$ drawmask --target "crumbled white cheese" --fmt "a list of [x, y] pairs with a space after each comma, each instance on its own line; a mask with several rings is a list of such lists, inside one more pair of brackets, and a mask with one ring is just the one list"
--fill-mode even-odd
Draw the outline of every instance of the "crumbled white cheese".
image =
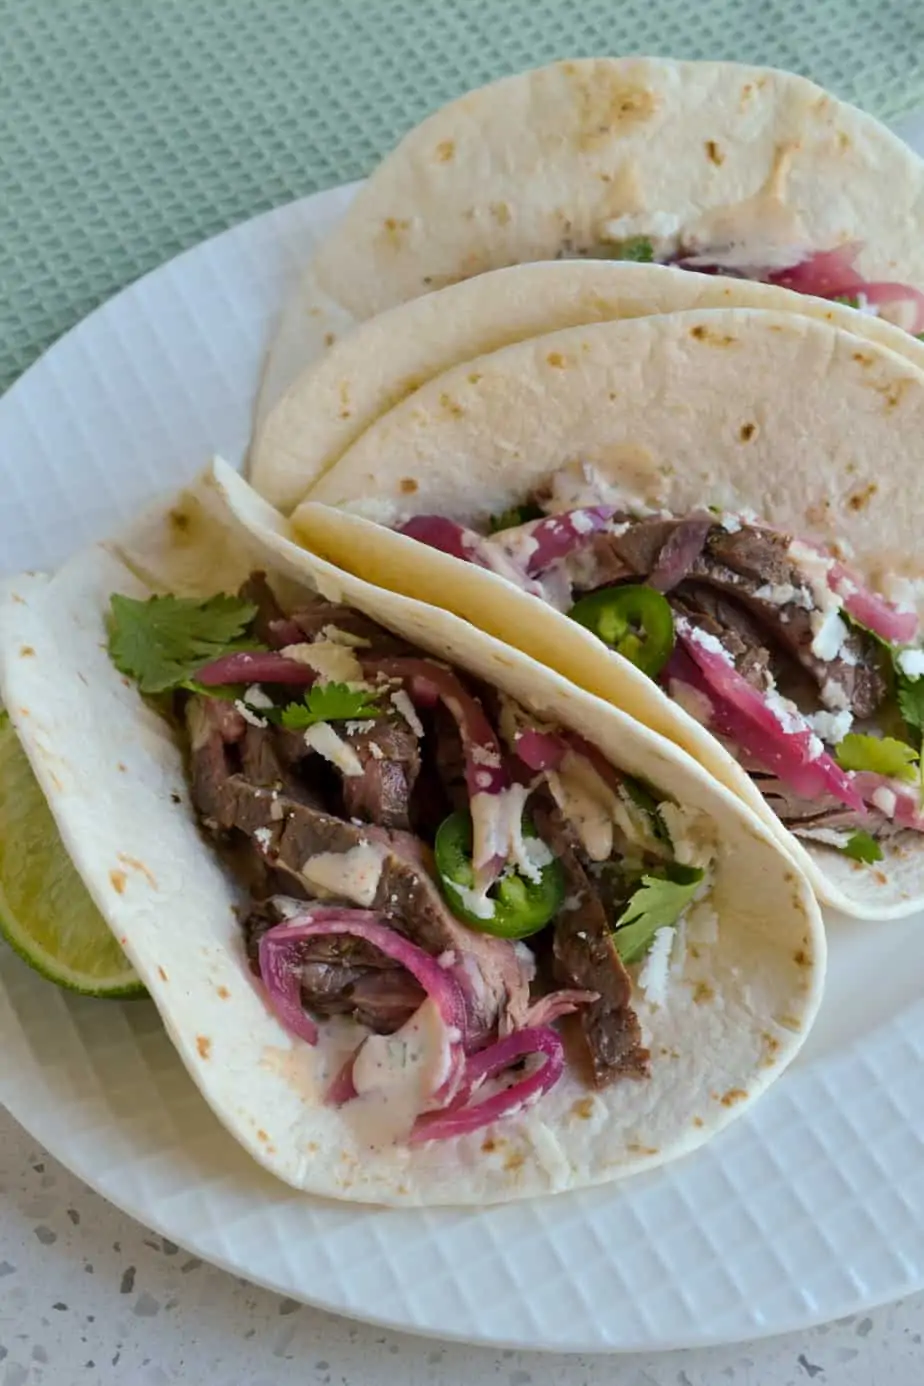
[[647, 1001], [654, 1006], [662, 1006], [666, 999], [670, 958], [674, 940], [675, 930], [673, 926], [664, 926], [656, 930], [643, 966], [638, 976], [638, 986], [645, 994]]
[[342, 629], [330, 623], [322, 628], [320, 634], [325, 641], [354, 649], [361, 648], [369, 648], [372, 642], [367, 638]]
[[755, 598], [768, 602], [774, 605], [784, 605], [794, 601], [798, 589], [790, 583], [775, 584], [765, 583], [754, 591]]
[[731, 513], [723, 513], [719, 518], [719, 522], [722, 529], [729, 533], [736, 533], [740, 531], [742, 527], [742, 523], [739, 517]]
[[250, 708], [240, 699], [236, 699], [234, 705], [236, 709], [248, 724], [257, 728], [266, 728], [268, 724], [267, 720], [256, 713]]
[[272, 698], [264, 691], [260, 684], [254, 684], [246, 689], [244, 696], [244, 700], [251, 708], [264, 709], [272, 708], [274, 705]]
[[717, 637], [699, 627], [691, 626], [686, 626], [687, 632], [693, 640], [703, 648], [711, 653], [718, 655], [728, 664], [733, 664], [733, 658]]
[[276, 895], [271, 898], [271, 903], [279, 914], [285, 919], [291, 919], [305, 912], [306, 905], [304, 900], [297, 900], [291, 897]]
[[320, 722], [304, 731], [303, 738], [306, 745], [329, 761], [347, 777], [355, 777], [363, 774], [362, 764], [354, 749], [337, 734], [328, 722]]
[[853, 715], [848, 707], [836, 713], [820, 711], [808, 717], [807, 720], [820, 738], [825, 742], [832, 745], [837, 745], [850, 732], [853, 721]]
[[824, 752], [824, 745], [819, 736], [812, 734], [808, 743], [807, 752], [808, 759], [813, 760], [817, 760]]
[[793, 701], [782, 696], [774, 687], [764, 693], [764, 700], [767, 707], [783, 730], [790, 733], [797, 733], [807, 730], [807, 722]]
[[714, 821], [698, 810], [685, 807], [666, 801], [659, 805], [659, 814], [671, 839], [676, 859], [680, 864], [703, 868], [708, 867], [715, 857], [718, 845], [717, 831]]
[[849, 699], [845, 688], [838, 681], [828, 678], [822, 686], [820, 692], [821, 701], [826, 708], [837, 710], [849, 708]]
[[593, 518], [584, 510], [578, 509], [572, 513], [570, 519], [573, 530], [577, 533], [583, 535], [592, 533], [597, 527]]
[[400, 689], [390, 694], [390, 701], [398, 713], [402, 716], [416, 736], [421, 739], [424, 735], [424, 728], [417, 714], [415, 707], [405, 689]]
[[310, 643], [306, 642], [283, 647], [282, 654], [287, 658], [306, 665], [317, 673], [319, 683], [334, 682], [362, 684], [363, 679], [361, 666], [353, 650], [347, 646], [327, 640], [318, 640]]
[[482, 767], [499, 768], [501, 764], [500, 754], [494, 747], [476, 744], [471, 747], [471, 758], [475, 764]]
[[639, 213], [628, 213], [605, 221], [596, 229], [600, 240], [606, 243], [618, 243], [640, 236], [650, 239], [660, 259], [676, 250], [682, 219], [675, 213], [660, 210]]
[[345, 729], [349, 735], [363, 734], [376, 726], [375, 719], [369, 719], [365, 720], [351, 720], [345, 722]]
[[369, 744], [369, 749], [371, 754], [374, 759], [379, 760], [383, 759], [384, 753], [381, 747], [374, 741]]
[[308, 858], [301, 868], [300, 875], [313, 890], [330, 896], [348, 899], [360, 906], [369, 907], [374, 903], [382, 872], [385, 849], [368, 842], [361, 842], [344, 853], [330, 852], [320, 853]]
[[272, 842], [273, 833], [269, 827], [262, 826], [254, 829], [253, 836], [262, 851], [267, 852]]
[[815, 610], [821, 614], [840, 611], [842, 604], [841, 598], [832, 589], [829, 582], [829, 576], [834, 563], [832, 558], [821, 553], [811, 545], [795, 538], [788, 547], [787, 555], [800, 571], [811, 593]]
[[897, 656], [896, 661], [903, 673], [910, 678], [916, 678], [924, 674], [924, 650], [909, 648], [900, 652]]
[[810, 620], [813, 636], [811, 650], [816, 657], [827, 662], [835, 659], [840, 655], [843, 644], [848, 634], [848, 628], [836, 609], [829, 609], [824, 611], [813, 611]]
[[871, 797], [873, 805], [881, 811], [887, 818], [891, 818], [894, 814], [897, 802], [897, 796], [893, 791], [884, 786], [880, 786], [873, 793]]

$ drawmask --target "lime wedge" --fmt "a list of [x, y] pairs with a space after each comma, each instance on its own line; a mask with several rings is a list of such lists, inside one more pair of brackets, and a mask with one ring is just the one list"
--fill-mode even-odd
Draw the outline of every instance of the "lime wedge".
[[0, 933], [22, 958], [45, 977], [63, 987], [93, 996], [126, 998], [145, 995], [145, 989], [94, 904], [62, 844], [50, 810], [6, 714], [0, 712]]

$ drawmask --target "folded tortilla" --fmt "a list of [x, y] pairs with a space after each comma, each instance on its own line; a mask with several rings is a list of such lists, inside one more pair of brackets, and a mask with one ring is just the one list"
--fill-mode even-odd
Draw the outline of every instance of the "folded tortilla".
[[[923, 609], [918, 517], [924, 512], [924, 481], [914, 453], [924, 422], [924, 374], [894, 352], [819, 320], [761, 310], [730, 309], [680, 313], [566, 329], [454, 366], [378, 419], [318, 482], [293, 517], [294, 528], [314, 550], [355, 572], [454, 611], [626, 710], [689, 751], [755, 810], [806, 867], [824, 900], [860, 917], [880, 918], [911, 913], [924, 897], [924, 855], [919, 834], [906, 834], [872, 870], [826, 847], [805, 847], [784, 829], [748, 776], [718, 740], [637, 670], [554, 610], [537, 619], [534, 600], [497, 576], [432, 552], [356, 517], [391, 525], [412, 515], [437, 514], [480, 527], [576, 463], [641, 506], [683, 515], [707, 505], [719, 511], [753, 511], [760, 520], [800, 536], [846, 546], [849, 563], [875, 590]], [[354, 515], [336, 514], [327, 507], [347, 507]]]
[[[869, 281], [899, 281], [924, 290], [924, 253], [919, 232], [924, 202], [924, 164], [902, 141], [869, 116], [796, 74], [736, 64], [630, 57], [564, 61], [503, 79], [451, 102], [411, 131], [379, 166], [312, 260], [284, 315], [270, 352], [256, 416], [258, 440], [270, 412], [304, 368], [353, 325], [408, 300], [504, 266], [567, 257], [613, 256], [623, 242], [639, 236], [735, 272], [763, 267], [769, 274], [810, 254], [853, 243], [859, 247], [856, 269]], [[260, 449], [261, 490], [281, 504], [285, 494], [268, 479], [274, 470]]]
[[[64, 841], [94, 898], [148, 988], [185, 1065], [222, 1122], [262, 1165], [298, 1189], [337, 1198], [412, 1205], [505, 1201], [610, 1180], [665, 1161], [702, 1143], [753, 1102], [799, 1050], [819, 1004], [825, 960], [824, 933], [808, 884], [757, 819], [685, 754], [619, 712], [472, 625], [345, 573], [293, 544], [284, 521], [221, 463], [194, 488], [114, 541], [81, 553], [54, 576], [28, 574], [5, 583], [0, 602], [0, 683], [3, 699], [49, 802]], [[503, 690], [536, 714], [588, 737], [615, 766], [652, 784], [699, 818], [718, 843], [706, 929], [678, 962], [663, 1004], [637, 1004], [652, 1057], [651, 1078], [591, 1093], [570, 1070], [541, 1103], [471, 1137], [426, 1144], [372, 1147], [348, 1104], [337, 1109], [324, 1101], [332, 1054], [293, 1038], [271, 1011], [245, 960], [238, 915], [241, 893], [200, 832], [187, 788], [182, 750], [170, 725], [113, 666], [107, 653], [105, 618], [112, 592], [140, 598], [156, 591], [203, 597], [234, 588], [257, 565], [269, 572], [278, 591], [316, 591], [359, 610], [430, 653]]]

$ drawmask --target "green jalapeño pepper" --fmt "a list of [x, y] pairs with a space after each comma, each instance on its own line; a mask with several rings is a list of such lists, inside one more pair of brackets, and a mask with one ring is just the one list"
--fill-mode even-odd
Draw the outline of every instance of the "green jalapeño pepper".
[[662, 593], [646, 585], [624, 585], [599, 590], [580, 599], [572, 608], [569, 615], [652, 678], [656, 678], [671, 654], [675, 638], [674, 624], [670, 605]]
[[[435, 840], [435, 859], [443, 894], [454, 915], [476, 930], [511, 939], [525, 938], [541, 930], [559, 910], [565, 895], [565, 878], [560, 862], [553, 857], [539, 868], [539, 880], [533, 881], [511, 870], [499, 877], [483, 898], [474, 896], [475, 876], [471, 858], [473, 842], [472, 822], [468, 812], [457, 811], [445, 819], [438, 829]], [[523, 838], [536, 839], [537, 834], [532, 822], [523, 817]]]

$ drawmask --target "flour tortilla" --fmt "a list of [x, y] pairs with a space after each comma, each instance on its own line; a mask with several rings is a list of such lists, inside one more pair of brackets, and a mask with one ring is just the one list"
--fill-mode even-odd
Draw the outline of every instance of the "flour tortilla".
[[904, 143], [872, 118], [796, 74], [735, 64], [629, 57], [565, 61], [504, 79], [453, 101], [412, 130], [374, 172], [339, 224], [317, 250], [288, 306], [269, 362], [257, 414], [257, 434], [271, 409], [306, 364], [323, 352], [329, 336], [404, 301], [499, 267], [592, 252], [603, 239], [681, 229], [685, 242], [713, 246], [743, 237], [776, 263], [795, 247], [824, 250], [851, 240], [863, 243], [857, 267], [870, 280], [902, 280], [924, 290], [924, 164]]
[[[73, 559], [54, 577], [27, 575], [6, 583], [0, 603], [0, 688], [66, 844], [101, 910], [143, 979], [188, 1070], [223, 1123], [262, 1165], [297, 1188], [329, 1197], [403, 1205], [480, 1204], [543, 1194], [613, 1179], [665, 1161], [701, 1144], [751, 1103], [789, 1062], [804, 1040], [819, 1003], [825, 962], [825, 935], [808, 884], [755, 818], [693, 761], [626, 717], [461, 620], [348, 576], [291, 543], [282, 521], [227, 466], [216, 468], [169, 510], [151, 515], [114, 545], [99, 545]], [[710, 901], [719, 923], [699, 915], [700, 941], [671, 985], [666, 1007], [638, 1007], [653, 1048], [652, 1080], [621, 1083], [595, 1096], [568, 1074], [542, 1104], [497, 1126], [490, 1148], [483, 1133], [453, 1142], [372, 1151], [357, 1132], [355, 1115], [323, 1105], [324, 1083], [346, 1054], [329, 1039], [316, 1049], [291, 1039], [269, 1011], [245, 962], [237, 916], [238, 892], [199, 833], [185, 784], [181, 751], [167, 725], [116, 672], [105, 654], [104, 614], [113, 590], [139, 596], [157, 588], [202, 596], [233, 587], [256, 561], [282, 583], [315, 586], [331, 599], [348, 601], [431, 652], [506, 690], [544, 715], [583, 732], [629, 773], [646, 778], [713, 824], [720, 843]]]
[[516, 342], [572, 326], [702, 308], [741, 307], [788, 312], [827, 322], [904, 356], [924, 371], [924, 344], [894, 324], [849, 307], [755, 281], [677, 270], [666, 266], [596, 260], [535, 263], [497, 270], [397, 306], [355, 328], [297, 376], [260, 425], [251, 446], [249, 476], [256, 489], [286, 514], [309, 493], [311, 488], [376, 418], [455, 365]]
[[707, 503], [735, 512], [749, 509], [775, 526], [849, 546], [849, 561], [878, 591], [915, 600], [924, 618], [924, 563], [920, 551], [920, 518], [924, 513], [924, 473], [918, 454], [924, 431], [924, 375], [895, 353], [810, 317], [732, 308], [673, 314], [573, 328], [515, 345], [451, 369], [377, 420], [318, 482], [293, 517], [294, 530], [316, 551], [354, 572], [454, 611], [627, 711], [682, 746], [754, 809], [806, 870], [823, 900], [859, 917], [884, 918], [909, 914], [924, 900], [924, 849], [896, 843], [881, 866], [866, 868], [829, 848], [804, 845], [784, 829], [744, 771], [713, 737], [635, 668], [553, 609], [537, 614], [535, 601], [495, 576], [428, 550], [402, 537], [325, 508], [335, 506], [387, 526], [412, 514], [435, 513], [477, 524], [519, 502], [538, 485], [574, 463], [585, 465], [632, 500], [682, 513]]

